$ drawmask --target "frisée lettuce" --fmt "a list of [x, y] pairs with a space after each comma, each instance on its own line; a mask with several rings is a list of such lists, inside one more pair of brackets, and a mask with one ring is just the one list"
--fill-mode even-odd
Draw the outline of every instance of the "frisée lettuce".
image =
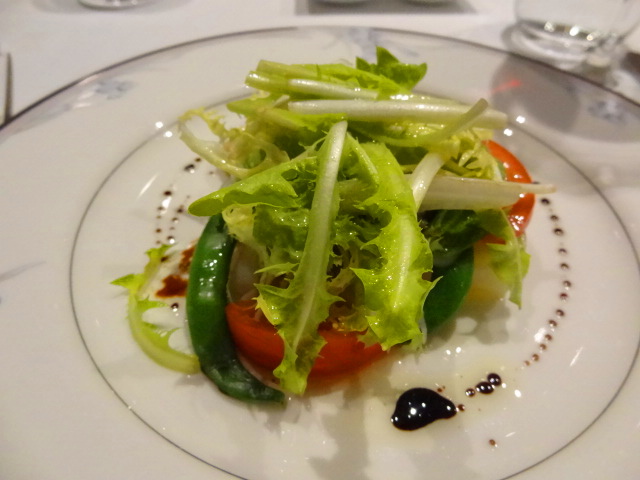
[[332, 126], [326, 139], [318, 150], [308, 150], [303, 157], [269, 169], [214, 192], [194, 202], [188, 211], [197, 215], [223, 214], [230, 231], [242, 242], [257, 251], [263, 265], [257, 305], [285, 340], [285, 358], [274, 373], [284, 389], [297, 393], [304, 391], [308, 374], [324, 342], [317, 327], [328, 318], [331, 305], [346, 300], [339, 295], [350, 295], [351, 313], [343, 318], [341, 328], [347, 331], [368, 331], [369, 340], [379, 343], [386, 349], [405, 342], [421, 343], [422, 333], [418, 325], [419, 313], [431, 283], [422, 277], [433, 265], [428, 244], [417, 223], [412, 192], [403, 172], [388, 149], [380, 144], [360, 144], [347, 131], [347, 122], [341, 121]]
[[[507, 217], [507, 209], [524, 193], [552, 192], [552, 186], [506, 182], [501, 164], [489, 152], [484, 141], [491, 138], [492, 130], [506, 125], [506, 115], [491, 108], [484, 98], [471, 105], [412, 91], [427, 73], [427, 66], [402, 63], [386, 49], [378, 47], [376, 63], [357, 58], [355, 64], [289, 65], [263, 60], [246, 76], [245, 83], [256, 91], [251, 96], [226, 104], [229, 111], [242, 117], [242, 126], [227, 126], [227, 117], [218, 112], [196, 109], [187, 111], [179, 120], [180, 137], [192, 151], [232, 177], [234, 182], [191, 203], [189, 213], [199, 216], [222, 215], [231, 235], [258, 257], [255, 301], [258, 308], [275, 329], [284, 342], [284, 357], [274, 374], [283, 390], [297, 394], [304, 393], [310, 371], [325, 342], [317, 329], [330, 318], [335, 330], [358, 333], [365, 344], [378, 343], [385, 351], [399, 344], [420, 349], [426, 337], [422, 306], [438, 279], [432, 275], [434, 265], [454, 264], [460, 254], [489, 233], [497, 240], [488, 245], [491, 267], [510, 290], [510, 300], [519, 305], [529, 261], [523, 236], [517, 236]], [[203, 123], [216, 139], [198, 136], [193, 123]]]

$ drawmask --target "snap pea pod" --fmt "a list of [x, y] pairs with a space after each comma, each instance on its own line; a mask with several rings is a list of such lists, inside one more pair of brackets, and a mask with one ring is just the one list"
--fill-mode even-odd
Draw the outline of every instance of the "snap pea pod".
[[201, 370], [225, 394], [244, 401], [284, 403], [284, 393], [265, 385], [248, 371], [238, 358], [233, 340], [226, 321], [225, 308], [227, 301], [226, 288], [234, 242], [228, 234], [222, 215], [218, 214], [210, 218], [196, 246], [190, 269], [186, 301], [187, 318], [192, 345], [200, 363]]
[[427, 297], [423, 307], [424, 317], [428, 332], [433, 332], [446, 323], [461, 306], [471, 285], [474, 269], [474, 252], [473, 247], [468, 247], [460, 253], [456, 260], [449, 265], [442, 267], [433, 266], [433, 278], [440, 278]]

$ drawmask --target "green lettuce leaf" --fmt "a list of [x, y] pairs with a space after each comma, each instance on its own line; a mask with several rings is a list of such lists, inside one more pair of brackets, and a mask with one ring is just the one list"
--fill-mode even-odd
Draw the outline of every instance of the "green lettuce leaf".
[[149, 260], [141, 274], [130, 274], [114, 280], [112, 284], [126, 288], [128, 292], [128, 321], [134, 339], [146, 355], [159, 364], [167, 368], [188, 374], [197, 373], [200, 369], [197, 355], [185, 353], [174, 349], [169, 345], [170, 336], [177, 329], [166, 329], [143, 320], [144, 313], [153, 308], [170, 308], [165, 302], [151, 300], [144, 295], [145, 288], [157, 272], [169, 246], [164, 245], [157, 248], [149, 249], [146, 253]]
[[418, 64], [409, 64], [401, 62], [385, 48], [378, 46], [376, 49], [377, 59], [377, 63], [370, 63], [361, 58], [356, 58], [356, 67], [361, 70], [381, 75], [392, 80], [399, 85], [409, 90], [413, 89], [418, 82], [426, 75], [427, 69], [426, 63]]
[[482, 220], [476, 212], [471, 210], [438, 210], [423, 216], [424, 228], [424, 234], [428, 240], [434, 256], [434, 263], [439, 266], [445, 266], [455, 261], [459, 254], [470, 247], [488, 233], [482, 226]]
[[241, 180], [194, 201], [189, 207], [189, 213], [200, 216], [211, 216], [222, 212], [231, 234], [240, 242], [246, 245], [257, 253], [261, 264], [268, 268], [264, 270], [263, 282], [267, 283], [276, 276], [292, 273], [291, 264], [297, 264], [300, 260], [304, 246], [309, 219], [309, 211], [313, 197], [318, 169], [316, 156], [310, 153], [310, 156], [288, 162], [258, 173], [248, 178]]
[[521, 307], [523, 281], [529, 268], [530, 256], [526, 251], [524, 236], [517, 237], [514, 230], [509, 221], [506, 213], [502, 210], [485, 210], [478, 213], [482, 227], [488, 232], [503, 240], [505, 243], [488, 243], [487, 245], [490, 256], [490, 266], [497, 276], [510, 290], [509, 300], [515, 304]]
[[385, 49], [379, 48], [377, 52], [377, 63], [369, 63], [361, 59], [357, 59], [355, 67], [344, 64], [309, 64], [287, 65], [270, 61], [261, 61], [254, 72], [250, 72], [246, 79], [247, 84], [265, 91], [283, 93], [295, 98], [300, 98], [300, 94], [286, 82], [292, 79], [302, 79], [319, 81], [340, 86], [348, 86], [363, 89], [377, 91], [379, 97], [384, 98], [398, 94], [411, 94], [411, 89], [426, 73], [426, 64], [416, 65], [402, 64]]
[[361, 203], [360, 207], [377, 222], [377, 234], [363, 245], [363, 249], [370, 254], [367, 263], [353, 270], [364, 286], [364, 301], [368, 311], [367, 320], [373, 334], [384, 349], [403, 343], [410, 342], [415, 345], [421, 344], [424, 335], [419, 326], [422, 305], [432, 284], [422, 277], [432, 269], [432, 255], [427, 241], [421, 232], [415, 217], [415, 207], [412, 191], [399, 165], [391, 153], [383, 144], [364, 144], [363, 148], [384, 181], [379, 183], [376, 193]]
[[490, 256], [490, 266], [498, 278], [510, 291], [509, 300], [521, 307], [522, 293], [522, 284], [528, 270], [530, 257], [526, 251], [523, 237], [517, 237], [507, 216], [503, 210], [439, 210], [423, 217], [425, 235], [429, 240], [434, 256], [434, 262], [440, 267], [445, 267], [454, 262], [460, 254], [489, 233], [503, 241], [503, 243], [487, 243]]
[[[272, 127], [268, 130], [270, 135], [257, 135], [248, 130], [236, 128], [227, 129], [219, 116], [201, 109], [188, 111], [180, 117], [178, 124], [181, 139], [191, 150], [202, 158], [221, 170], [237, 178], [245, 178], [270, 167], [289, 160], [289, 156], [283, 146], [278, 144], [277, 139], [281, 137], [287, 138], [276, 128]], [[190, 125], [191, 120], [200, 118], [217, 138], [213, 139], [205, 139], [198, 137]]]
[[296, 393], [304, 393], [308, 375], [319, 352], [325, 342], [318, 332], [318, 326], [328, 318], [330, 305], [341, 299], [327, 292], [327, 266], [332, 248], [333, 226], [338, 210], [339, 202], [337, 187], [338, 175], [347, 126], [345, 121], [333, 126], [318, 154], [318, 177], [309, 215], [309, 223], [303, 252], [297, 269], [288, 285], [282, 288], [271, 285], [259, 285], [258, 306], [270, 321], [275, 325], [284, 341], [285, 348], [283, 361], [274, 372], [283, 389]]

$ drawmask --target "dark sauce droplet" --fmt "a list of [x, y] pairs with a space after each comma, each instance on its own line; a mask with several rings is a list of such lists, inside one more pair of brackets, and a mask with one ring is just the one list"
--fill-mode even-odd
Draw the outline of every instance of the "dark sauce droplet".
[[479, 393], [484, 394], [489, 394], [493, 392], [494, 391], [494, 387], [491, 383], [484, 381], [479, 383], [478, 383], [475, 388]]
[[450, 418], [456, 415], [457, 409], [453, 403], [436, 392], [426, 388], [414, 388], [405, 392], [398, 398], [395, 410], [390, 420], [396, 428], [403, 430], [415, 430], [423, 427], [437, 420], [442, 419]]
[[496, 386], [501, 384], [502, 383], [502, 379], [501, 378], [498, 374], [494, 373], [491, 373], [487, 376], [487, 380], [491, 385]]

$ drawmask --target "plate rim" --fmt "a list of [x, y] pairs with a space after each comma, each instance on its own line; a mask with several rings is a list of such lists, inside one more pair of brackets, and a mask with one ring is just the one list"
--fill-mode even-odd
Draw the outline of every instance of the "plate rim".
[[372, 25], [362, 25], [350, 24], [340, 25], [324, 23], [304, 26], [287, 25], [283, 26], [250, 29], [207, 36], [181, 42], [150, 50], [134, 55], [81, 76], [41, 97], [14, 114], [9, 120], [0, 126], [0, 132], [24, 115], [57, 96], [81, 84], [110, 71], [151, 56], [185, 47], [216, 40], [241, 36], [247, 36], [265, 33], [312, 29], [317, 30], [339, 29], [343, 30], [356, 29], [363, 29], [394, 33], [414, 35], [420, 37], [427, 37], [475, 47], [513, 57], [571, 78], [617, 97], [625, 102], [640, 108], [640, 100], [636, 101], [599, 83], [592, 79], [584, 77], [576, 73], [560, 69], [543, 61], [512, 50], [498, 48], [466, 39], [461, 39], [440, 34], [397, 28], [383, 27]]

